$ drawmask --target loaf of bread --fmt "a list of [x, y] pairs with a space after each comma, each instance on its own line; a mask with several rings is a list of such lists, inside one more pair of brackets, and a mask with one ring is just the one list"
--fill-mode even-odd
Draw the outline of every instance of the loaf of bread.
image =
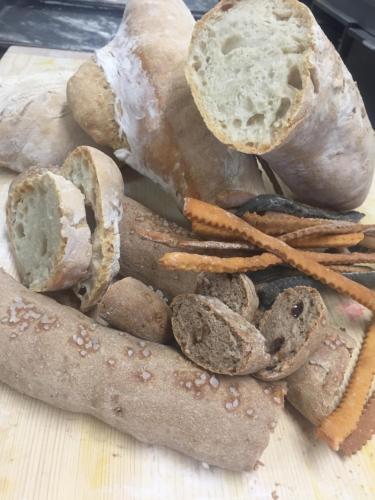
[[186, 73], [196, 103], [208, 127], [218, 139], [242, 152], [263, 155], [273, 170], [299, 199], [308, 203], [343, 210], [359, 206], [369, 192], [375, 164], [375, 138], [358, 88], [338, 54], [315, 20], [309, 9], [298, 0], [222, 0], [195, 25], [191, 44]]
[[128, 433], [143, 442], [167, 446], [206, 463], [234, 470], [251, 470], [266, 447], [281, 411], [283, 399], [283, 388], [276, 384], [268, 388], [250, 377], [231, 378], [214, 376], [193, 365], [170, 347], [138, 340], [128, 334], [102, 327], [78, 311], [62, 306], [51, 299], [29, 291], [0, 270], [0, 381], [20, 392], [62, 409], [91, 415], [121, 431]]
[[85, 213], [84, 198], [79, 189], [63, 177], [45, 169], [33, 168], [15, 178], [10, 186], [6, 210], [8, 233], [18, 272], [23, 283], [31, 289], [39, 292], [65, 289], [71, 287], [86, 276], [92, 255], [92, 250], [90, 230], [86, 222]]
[[141, 282], [131, 277], [127, 277], [112, 284], [106, 292], [99, 304], [97, 313], [99, 318], [115, 328], [130, 333], [136, 337], [154, 342], [163, 343], [167, 343], [172, 339], [171, 320], [171, 311], [163, 297]]
[[228, 307], [245, 318], [247, 321], [252, 322], [255, 314], [259, 306], [259, 300], [254, 286], [251, 280], [244, 274], [222, 274], [202, 273], [198, 276], [197, 285], [195, 292], [199, 295], [215, 297], [222, 301]]
[[231, 375], [242, 375], [255, 373], [270, 365], [272, 357], [267, 353], [265, 339], [253, 325], [216, 298], [192, 294], [176, 296], [171, 305], [172, 311], [172, 327], [174, 336], [186, 356], [198, 365], [215, 373]]
[[67, 104], [66, 93], [67, 80], [72, 76], [72, 70], [66, 67], [46, 64], [41, 59], [40, 64], [43, 70], [30, 74], [23, 71], [21, 76], [12, 76], [8, 74], [0, 79], [0, 167], [6, 167], [19, 173], [31, 167], [36, 166], [48, 168], [52, 165], [61, 165], [68, 154], [76, 147], [83, 144], [90, 145], [94, 144], [92, 140], [82, 129], [73, 118], [72, 112]]
[[280, 380], [295, 372], [308, 361], [311, 356], [318, 348], [327, 335], [327, 317], [325, 305], [318, 291], [314, 288], [300, 286], [286, 290], [278, 296], [271, 309], [265, 313], [260, 322], [259, 328], [266, 340], [266, 349], [273, 357], [273, 361], [267, 368], [256, 375], [260, 379], [268, 381]]
[[123, 217], [120, 223], [121, 249], [120, 256], [120, 274], [124, 276], [130, 276], [139, 280], [157, 290], [161, 290], [166, 297], [170, 299], [177, 295], [187, 293], [193, 293], [196, 286], [197, 274], [183, 271], [168, 271], [159, 264], [159, 259], [166, 253], [173, 250], [168, 246], [145, 239], [142, 234], [152, 231], [175, 235], [180, 234], [183, 239], [190, 239], [191, 235], [189, 231], [174, 223], [168, 221], [129, 197], [123, 197]]
[[76, 120], [87, 133], [99, 143], [113, 147], [117, 157], [159, 184], [176, 198], [181, 206], [184, 197], [189, 196], [201, 199], [227, 207], [239, 206], [251, 197], [264, 191], [263, 181], [254, 158], [229, 149], [219, 142], [207, 129], [194, 103], [184, 72], [188, 48], [195, 20], [182, 0], [129, 0], [118, 33], [108, 45], [96, 52], [95, 59], [86, 62], [70, 80], [67, 89], [68, 101]]
[[102, 297], [113, 279], [119, 271], [120, 243], [119, 225], [122, 215], [122, 201], [124, 190], [124, 186], [121, 172], [113, 160], [101, 151], [88, 146], [79, 146], [65, 160], [60, 172], [84, 193], [87, 219], [92, 232], [92, 258], [87, 277], [79, 282], [75, 287], [75, 291], [81, 302], [81, 310], [86, 311], [95, 306]]

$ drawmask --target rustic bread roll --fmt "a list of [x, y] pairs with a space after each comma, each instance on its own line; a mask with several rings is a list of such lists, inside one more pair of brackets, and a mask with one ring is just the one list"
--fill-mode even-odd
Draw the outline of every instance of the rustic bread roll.
[[287, 378], [288, 388], [288, 399], [293, 406], [312, 423], [317, 426], [335, 410], [341, 399], [353, 367], [353, 350], [354, 346], [348, 335], [343, 331], [333, 328], [329, 328], [327, 337], [301, 368]]
[[178, 234], [185, 239], [190, 238], [190, 233], [184, 228], [161, 217], [131, 198], [123, 197], [123, 217], [120, 223], [121, 246], [120, 259], [120, 273], [124, 276], [130, 276], [139, 280], [157, 290], [161, 290], [166, 297], [170, 299], [177, 295], [185, 293], [193, 293], [196, 286], [197, 274], [183, 271], [168, 271], [159, 264], [159, 259], [166, 253], [174, 250], [169, 247], [160, 243], [155, 243], [142, 237], [143, 233], [151, 231]]
[[130, 277], [127, 277], [111, 285], [104, 295], [98, 306], [97, 316], [108, 324], [120, 330], [125, 331], [139, 338], [159, 343], [167, 343], [172, 339], [171, 320], [171, 311], [164, 298], [140, 281]]
[[8, 232], [18, 271], [23, 284], [37, 292], [66, 289], [70, 287], [85, 277], [90, 263], [92, 251], [90, 236], [90, 230], [86, 222], [85, 215], [84, 199], [81, 193], [72, 183], [60, 176], [42, 169], [32, 169], [26, 173], [19, 176], [10, 185], [6, 210]]
[[196, 364], [215, 373], [231, 375], [243, 375], [257, 372], [270, 364], [272, 358], [266, 351], [265, 339], [255, 327], [216, 298], [192, 294], [176, 296], [171, 305], [172, 311], [172, 325], [173, 333], [184, 354]]
[[172, 348], [138, 340], [130, 335], [100, 326], [78, 311], [59, 305], [51, 299], [28, 291], [2, 271], [0, 273], [0, 381], [18, 391], [62, 409], [91, 415], [121, 431], [128, 433], [143, 442], [167, 446], [206, 463], [234, 470], [251, 470], [267, 445], [271, 431], [275, 426], [282, 408], [283, 386], [274, 385], [266, 390], [265, 386], [250, 377], [240, 377], [235, 380], [225, 377], [216, 377], [194, 366]]
[[62, 65], [58, 68], [58, 62], [50, 67], [45, 62], [46, 58], [40, 57], [40, 66], [44, 70], [30, 74], [23, 71], [23, 75], [0, 77], [0, 167], [6, 167], [17, 172], [21, 172], [35, 165], [48, 168], [52, 165], [61, 165], [68, 154], [76, 147], [83, 144], [92, 145], [93, 141], [79, 126], [74, 119], [66, 101], [66, 84], [73, 71]]
[[84, 195], [88, 221], [92, 231], [92, 258], [88, 277], [80, 281], [75, 287], [75, 291], [81, 302], [81, 310], [86, 311], [96, 305], [106, 291], [112, 280], [117, 274], [119, 270], [120, 242], [119, 226], [122, 215], [122, 200], [124, 189], [123, 179], [117, 166], [112, 159], [97, 149], [87, 146], [79, 146], [66, 159], [61, 169], [61, 173], [79, 188]]
[[273, 170], [298, 198], [309, 203], [345, 210], [359, 206], [364, 200], [370, 188], [375, 162], [375, 138], [362, 99], [355, 83], [342, 61], [306, 6], [296, 0], [223, 0], [196, 24], [191, 43], [186, 73], [196, 103], [207, 125], [219, 140], [245, 153], [263, 154]]
[[198, 276], [197, 285], [195, 292], [199, 295], [215, 297], [222, 301], [225, 305], [251, 322], [259, 306], [259, 300], [254, 286], [251, 280], [244, 274], [222, 274], [202, 273]]
[[265, 369], [256, 374], [257, 378], [268, 381], [280, 380], [295, 372], [308, 361], [311, 356], [318, 348], [327, 335], [327, 328], [326, 307], [318, 291], [313, 288], [300, 286], [293, 288], [289, 288], [279, 295], [270, 310], [265, 313], [260, 322], [259, 328], [266, 340], [266, 349], [273, 357], [272, 363]]
[[190, 196], [219, 204], [225, 207], [239, 206], [256, 194], [264, 192], [263, 182], [254, 158], [230, 150], [216, 140], [206, 127], [195, 105], [184, 74], [184, 67], [194, 22], [192, 15], [182, 0], [128, 0], [122, 23], [114, 39], [106, 46], [96, 52], [95, 61], [86, 62], [69, 82], [67, 90], [68, 101], [75, 118], [88, 134], [100, 143], [114, 147], [116, 156], [138, 171], [159, 184], [176, 198], [181, 206], [183, 197]]

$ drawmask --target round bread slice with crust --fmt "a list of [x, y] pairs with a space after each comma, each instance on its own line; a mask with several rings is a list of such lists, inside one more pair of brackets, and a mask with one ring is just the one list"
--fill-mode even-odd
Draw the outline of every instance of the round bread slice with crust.
[[326, 313], [326, 308], [322, 298], [318, 291], [312, 288], [300, 286], [286, 290], [278, 296], [271, 309], [264, 314], [259, 326], [260, 331], [265, 338], [267, 351], [273, 358], [273, 362], [265, 369], [256, 374], [257, 378], [266, 381], [277, 381], [289, 376], [303, 366], [317, 349], [328, 335]]
[[17, 267], [22, 283], [37, 292], [60, 290], [71, 287], [85, 277], [91, 260], [92, 250], [90, 236], [90, 230], [86, 222], [85, 215], [84, 198], [80, 191], [70, 181], [50, 171], [38, 168], [34, 168], [17, 177], [10, 186], [6, 211], [8, 232]]
[[266, 351], [265, 339], [257, 329], [243, 317], [233, 311], [217, 298], [191, 294], [177, 296], [171, 304], [172, 312], [172, 325], [173, 333], [184, 354], [196, 364], [215, 373], [231, 375], [242, 375], [254, 373], [268, 366], [271, 361], [271, 357]]
[[124, 186], [121, 173], [115, 162], [109, 157], [97, 149], [87, 146], [80, 146], [69, 155], [62, 166], [61, 173], [78, 187], [85, 197], [85, 203], [87, 219], [92, 233], [92, 257], [88, 277], [80, 281], [75, 287], [75, 292], [81, 301], [81, 310], [87, 311], [97, 304], [104, 294], [119, 270], [120, 244], [119, 224], [122, 216], [122, 199], [124, 191]]

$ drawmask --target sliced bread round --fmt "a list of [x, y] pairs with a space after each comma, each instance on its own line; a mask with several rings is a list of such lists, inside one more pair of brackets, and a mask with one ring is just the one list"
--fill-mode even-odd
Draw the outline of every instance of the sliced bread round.
[[86, 222], [85, 215], [84, 198], [80, 191], [68, 180], [50, 171], [34, 168], [16, 178], [10, 186], [7, 204], [7, 222], [8, 232], [21, 281], [32, 290], [39, 292], [65, 289], [70, 287], [85, 277], [90, 263], [92, 251], [90, 237], [90, 230]]
[[255, 327], [240, 315], [234, 312], [217, 298], [191, 294], [177, 296], [171, 304], [172, 312], [172, 325], [173, 333], [184, 354], [196, 364], [215, 373], [233, 375], [243, 375], [257, 372], [270, 364], [272, 358], [267, 354], [265, 339]]
[[327, 328], [326, 307], [318, 291], [309, 287], [300, 286], [293, 288], [289, 288], [279, 295], [270, 310], [266, 312], [260, 322], [259, 328], [266, 341], [266, 348], [273, 358], [273, 362], [265, 369], [256, 374], [256, 377], [266, 381], [273, 381], [280, 380], [295, 372], [304, 365], [321, 344], [328, 334]]
[[75, 184], [84, 195], [87, 219], [92, 233], [92, 257], [88, 277], [80, 281], [75, 287], [75, 291], [81, 302], [81, 310], [86, 311], [96, 305], [102, 297], [113, 279], [119, 271], [120, 243], [119, 225], [122, 215], [122, 199], [124, 191], [124, 186], [121, 173], [115, 162], [109, 157], [97, 149], [87, 146], [80, 146], [69, 155], [62, 166], [61, 174]]

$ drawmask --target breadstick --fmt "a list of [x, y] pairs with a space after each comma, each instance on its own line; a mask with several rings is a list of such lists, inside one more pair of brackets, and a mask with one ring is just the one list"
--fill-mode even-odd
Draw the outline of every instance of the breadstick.
[[243, 215], [243, 219], [251, 225], [268, 234], [277, 236], [286, 233], [288, 233], [314, 226], [327, 224], [327, 220], [322, 219], [304, 218], [286, 214], [273, 213], [269, 213], [262, 215], [247, 212]]
[[233, 235], [230, 231], [228, 232], [221, 229], [216, 228], [212, 228], [211, 226], [198, 222], [192, 220], [192, 231], [196, 234], [205, 238], [226, 240], [233, 241]]
[[375, 394], [373, 394], [366, 406], [362, 415], [361, 416], [356, 429], [350, 436], [345, 439], [340, 448], [340, 452], [345, 456], [349, 456], [359, 451], [371, 438], [375, 432]]
[[364, 238], [364, 233], [351, 233], [349, 234], [328, 235], [320, 236], [312, 236], [293, 240], [289, 244], [295, 248], [344, 248], [355, 246], [359, 244]]
[[184, 215], [190, 219], [230, 231], [233, 230], [233, 235], [256, 246], [271, 252], [279, 257], [286, 263], [306, 274], [320, 281], [341, 293], [349, 296], [374, 312], [375, 310], [375, 293], [363, 286], [321, 265], [302, 252], [291, 247], [279, 240], [263, 233], [232, 214], [220, 208], [198, 200], [186, 197], [184, 207]]
[[338, 222], [332, 221], [331, 223], [323, 225], [318, 225], [309, 227], [279, 236], [280, 241], [289, 242], [297, 239], [304, 238], [314, 236], [318, 236], [338, 234], [348, 234], [356, 232], [364, 232], [375, 226], [370, 225], [357, 224], [353, 224], [346, 222]]
[[283, 386], [277, 385], [269, 389], [248, 376], [235, 378], [214, 376], [196, 367], [173, 349], [163, 345], [141, 341], [128, 334], [101, 326], [81, 313], [59, 304], [47, 297], [31, 292], [0, 270], [0, 381], [20, 392], [65, 410], [92, 415], [120, 431], [125, 432], [144, 442], [166, 446], [213, 465], [234, 470], [251, 470], [265, 448], [282, 408]]
[[364, 408], [364, 404], [368, 397], [375, 374], [375, 321], [370, 326], [365, 339], [362, 345], [361, 351], [344, 396], [337, 409], [326, 418], [317, 430], [317, 435], [329, 444], [331, 448], [337, 451], [345, 440], [356, 429]]
[[[249, 257], [231, 257], [223, 258], [219, 257], [178, 252], [171, 252], [164, 255], [159, 261], [161, 266], [170, 270], [176, 270], [198, 272], [227, 273], [252, 272], [266, 269], [275, 265], [282, 264], [282, 259], [270, 253], [264, 253], [260, 255]], [[364, 263], [375, 263], [375, 253], [368, 254], [364, 253], [336, 254], [313, 252], [302, 252], [303, 255], [317, 262], [323, 263], [329, 266], [334, 265], [346, 265]]]

